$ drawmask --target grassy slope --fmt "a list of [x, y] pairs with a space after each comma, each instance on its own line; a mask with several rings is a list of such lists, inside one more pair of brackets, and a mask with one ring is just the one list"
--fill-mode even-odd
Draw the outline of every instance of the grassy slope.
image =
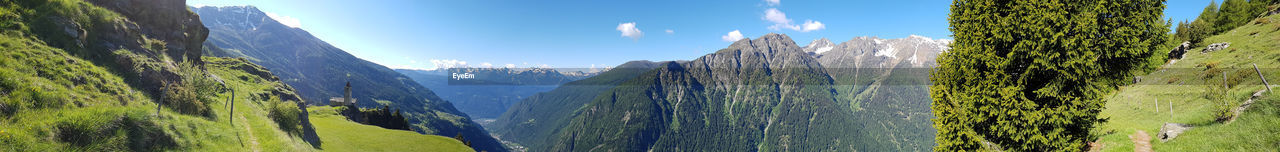
[[384, 129], [376, 126], [364, 125], [346, 120], [330, 107], [325, 106], [323, 107], [313, 107], [309, 108], [311, 121], [317, 127], [316, 131], [323, 143], [322, 149], [330, 151], [449, 151], [453, 152], [474, 151], [459, 141], [448, 137], [433, 135], [425, 135], [410, 131]]
[[[209, 58], [208, 72], [231, 80], [226, 82], [236, 95], [234, 105], [222, 100], [232, 98], [231, 92], [222, 92], [212, 95], [216, 101], [206, 101], [211, 108], [211, 116], [186, 115], [175, 112], [167, 107], [158, 109], [153, 97], [149, 97], [126, 82], [126, 78], [112, 72], [110, 65], [98, 65], [82, 58], [83, 50], [70, 51], [48, 46], [46, 41], [33, 37], [32, 30], [45, 27], [29, 26], [19, 22], [25, 18], [38, 18], [57, 11], [79, 20], [116, 20], [122, 16], [82, 1], [70, 0], [56, 0], [33, 10], [34, 16], [19, 15], [20, 8], [7, 6], [0, 9], [0, 91], [0, 130], [0, 151], [186, 151], [314, 151], [312, 147], [297, 136], [280, 130], [275, 122], [266, 116], [265, 100], [248, 95], [262, 94], [284, 85], [278, 81], [267, 81], [263, 78], [250, 75], [246, 71], [230, 69], [228, 65], [250, 64], [233, 60]], [[70, 41], [50, 36], [47, 41]], [[234, 114], [229, 110], [230, 105], [235, 107]]]
[[[227, 108], [213, 108], [214, 118], [179, 114], [165, 107], [156, 115], [156, 103], [124, 83], [120, 77], [110, 73], [105, 69], [68, 54], [64, 51], [48, 47], [32, 39], [7, 35], [0, 37], [0, 44], [4, 57], [0, 59], [0, 74], [4, 76], [0, 99], [8, 114], [0, 125], [0, 148], [6, 150], [101, 150], [155, 150], [159, 149], [213, 151], [244, 151], [248, 150], [287, 151], [308, 150], [299, 138], [285, 135], [266, 117], [263, 110], [245, 102], [238, 102], [236, 114], [238, 118], [234, 126], [227, 123]], [[213, 101], [210, 106], [225, 106], [224, 102]], [[239, 87], [257, 85], [252, 83], [238, 83]], [[215, 73], [226, 74], [236, 72], [214, 70]], [[254, 147], [248, 141], [257, 141], [261, 147]], [[224, 99], [229, 95], [222, 92], [217, 99]], [[241, 96], [236, 100], [246, 101], [248, 96]], [[245, 94], [252, 91], [239, 91]]]
[[[1100, 137], [1099, 141], [1105, 145], [1104, 151], [1132, 151], [1134, 147], [1128, 136], [1140, 129], [1152, 136], [1152, 148], [1157, 151], [1192, 151], [1215, 150], [1246, 151], [1276, 151], [1280, 144], [1280, 128], [1275, 127], [1280, 121], [1280, 99], [1269, 93], [1251, 107], [1234, 122], [1227, 124], [1215, 122], [1217, 110], [1224, 102], [1234, 108], [1250, 97], [1253, 92], [1264, 89], [1252, 68], [1252, 63], [1263, 69], [1264, 74], [1273, 84], [1280, 83], [1280, 73], [1280, 34], [1280, 16], [1267, 16], [1231, 31], [1206, 39], [1205, 43], [1232, 42], [1228, 49], [1202, 54], [1198, 52], [1203, 46], [1187, 53], [1183, 60], [1167, 65], [1164, 72], [1157, 71], [1145, 76], [1142, 84], [1122, 87], [1121, 91], [1109, 98], [1102, 116], [1110, 118], [1110, 122], [1103, 124], [1098, 128], [1099, 132], [1111, 132]], [[1160, 142], [1156, 136], [1161, 126], [1166, 122], [1190, 124], [1197, 126], [1169, 142]], [[1207, 97], [1208, 92], [1217, 91], [1221, 92], [1222, 82], [1221, 72], [1204, 72], [1205, 64], [1214, 64], [1227, 70], [1227, 77], [1239, 79], [1238, 84], [1230, 88], [1224, 98]], [[1202, 77], [1202, 73], [1218, 73], [1207, 81]], [[1158, 114], [1155, 108], [1157, 98], [1160, 102]], [[1173, 103], [1173, 114], [1169, 110], [1169, 103]]]

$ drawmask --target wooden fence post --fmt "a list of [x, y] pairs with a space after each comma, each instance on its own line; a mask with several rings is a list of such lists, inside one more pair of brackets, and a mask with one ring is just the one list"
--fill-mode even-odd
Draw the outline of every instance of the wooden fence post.
[[1264, 84], [1264, 88], [1266, 88], [1268, 92], [1271, 92], [1272, 90], [1269, 84], [1266, 80], [1262, 73], [1261, 73], [1259, 68], [1257, 66], [1255, 62], [1253, 65], [1260, 78], [1263, 82]]
[[235, 92], [233, 88], [232, 90], [232, 97], [228, 98], [229, 101], [230, 99], [230, 103], [227, 103], [227, 106], [230, 106], [230, 112], [227, 112], [227, 123], [231, 125], [236, 125], [236, 115], [236, 90]]

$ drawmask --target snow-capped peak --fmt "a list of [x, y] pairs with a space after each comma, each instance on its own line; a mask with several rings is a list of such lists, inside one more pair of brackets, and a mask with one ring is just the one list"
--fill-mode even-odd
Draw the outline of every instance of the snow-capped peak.
[[811, 52], [815, 54], [819, 54], [830, 51], [834, 48], [834, 44], [829, 41], [829, 40], [825, 38], [822, 38], [815, 40], [803, 48], [807, 52]]
[[876, 50], [874, 54], [876, 56], [880, 56], [894, 58], [899, 58], [896, 56], [897, 52], [897, 51], [892, 43], [884, 43], [879, 39], [875, 39], [876, 44], [885, 44], [885, 46], [881, 49]]

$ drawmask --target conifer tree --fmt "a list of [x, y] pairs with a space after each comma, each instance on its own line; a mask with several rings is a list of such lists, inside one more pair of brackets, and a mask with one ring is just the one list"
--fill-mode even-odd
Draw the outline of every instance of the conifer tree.
[[1089, 132], [1096, 124], [1105, 120], [1097, 115], [1103, 108], [1105, 95], [1129, 80], [1135, 71], [1151, 68], [1151, 64], [1145, 64], [1157, 49], [1168, 40], [1165, 35], [1169, 30], [1163, 19], [1164, 0], [1076, 1], [1035, 0], [1011, 1], [984, 0], [955, 0], [952, 6], [949, 21], [955, 41], [948, 52], [939, 56], [939, 65], [930, 76], [934, 86], [930, 87], [934, 116], [934, 127], [938, 130], [936, 151], [960, 151], [1001, 149], [1015, 151], [1085, 151], [1087, 141], [1093, 140]]
[[1253, 6], [1245, 0], [1225, 0], [1222, 5], [1218, 10], [1218, 17], [1215, 23], [1215, 29], [1213, 33], [1214, 34], [1225, 32], [1235, 28], [1250, 20], [1255, 16], [1252, 14]]

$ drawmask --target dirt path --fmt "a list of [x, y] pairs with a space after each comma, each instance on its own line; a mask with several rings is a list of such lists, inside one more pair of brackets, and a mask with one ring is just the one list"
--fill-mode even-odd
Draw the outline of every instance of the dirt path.
[[250, 127], [246, 118], [242, 116], [240, 116], [236, 118], [238, 118], [240, 122], [246, 122], [246, 123], [241, 125], [247, 132], [251, 143], [250, 147], [253, 152], [258, 152], [262, 151], [259, 148], [259, 143], [256, 137], [254, 136], [253, 129]]
[[1150, 140], [1151, 142], [1151, 137], [1145, 132], [1141, 130], [1138, 130], [1137, 132], [1131, 135], [1129, 135], [1129, 137], [1132, 141], [1134, 144], [1134, 151], [1137, 152], [1152, 152], [1151, 145]]

